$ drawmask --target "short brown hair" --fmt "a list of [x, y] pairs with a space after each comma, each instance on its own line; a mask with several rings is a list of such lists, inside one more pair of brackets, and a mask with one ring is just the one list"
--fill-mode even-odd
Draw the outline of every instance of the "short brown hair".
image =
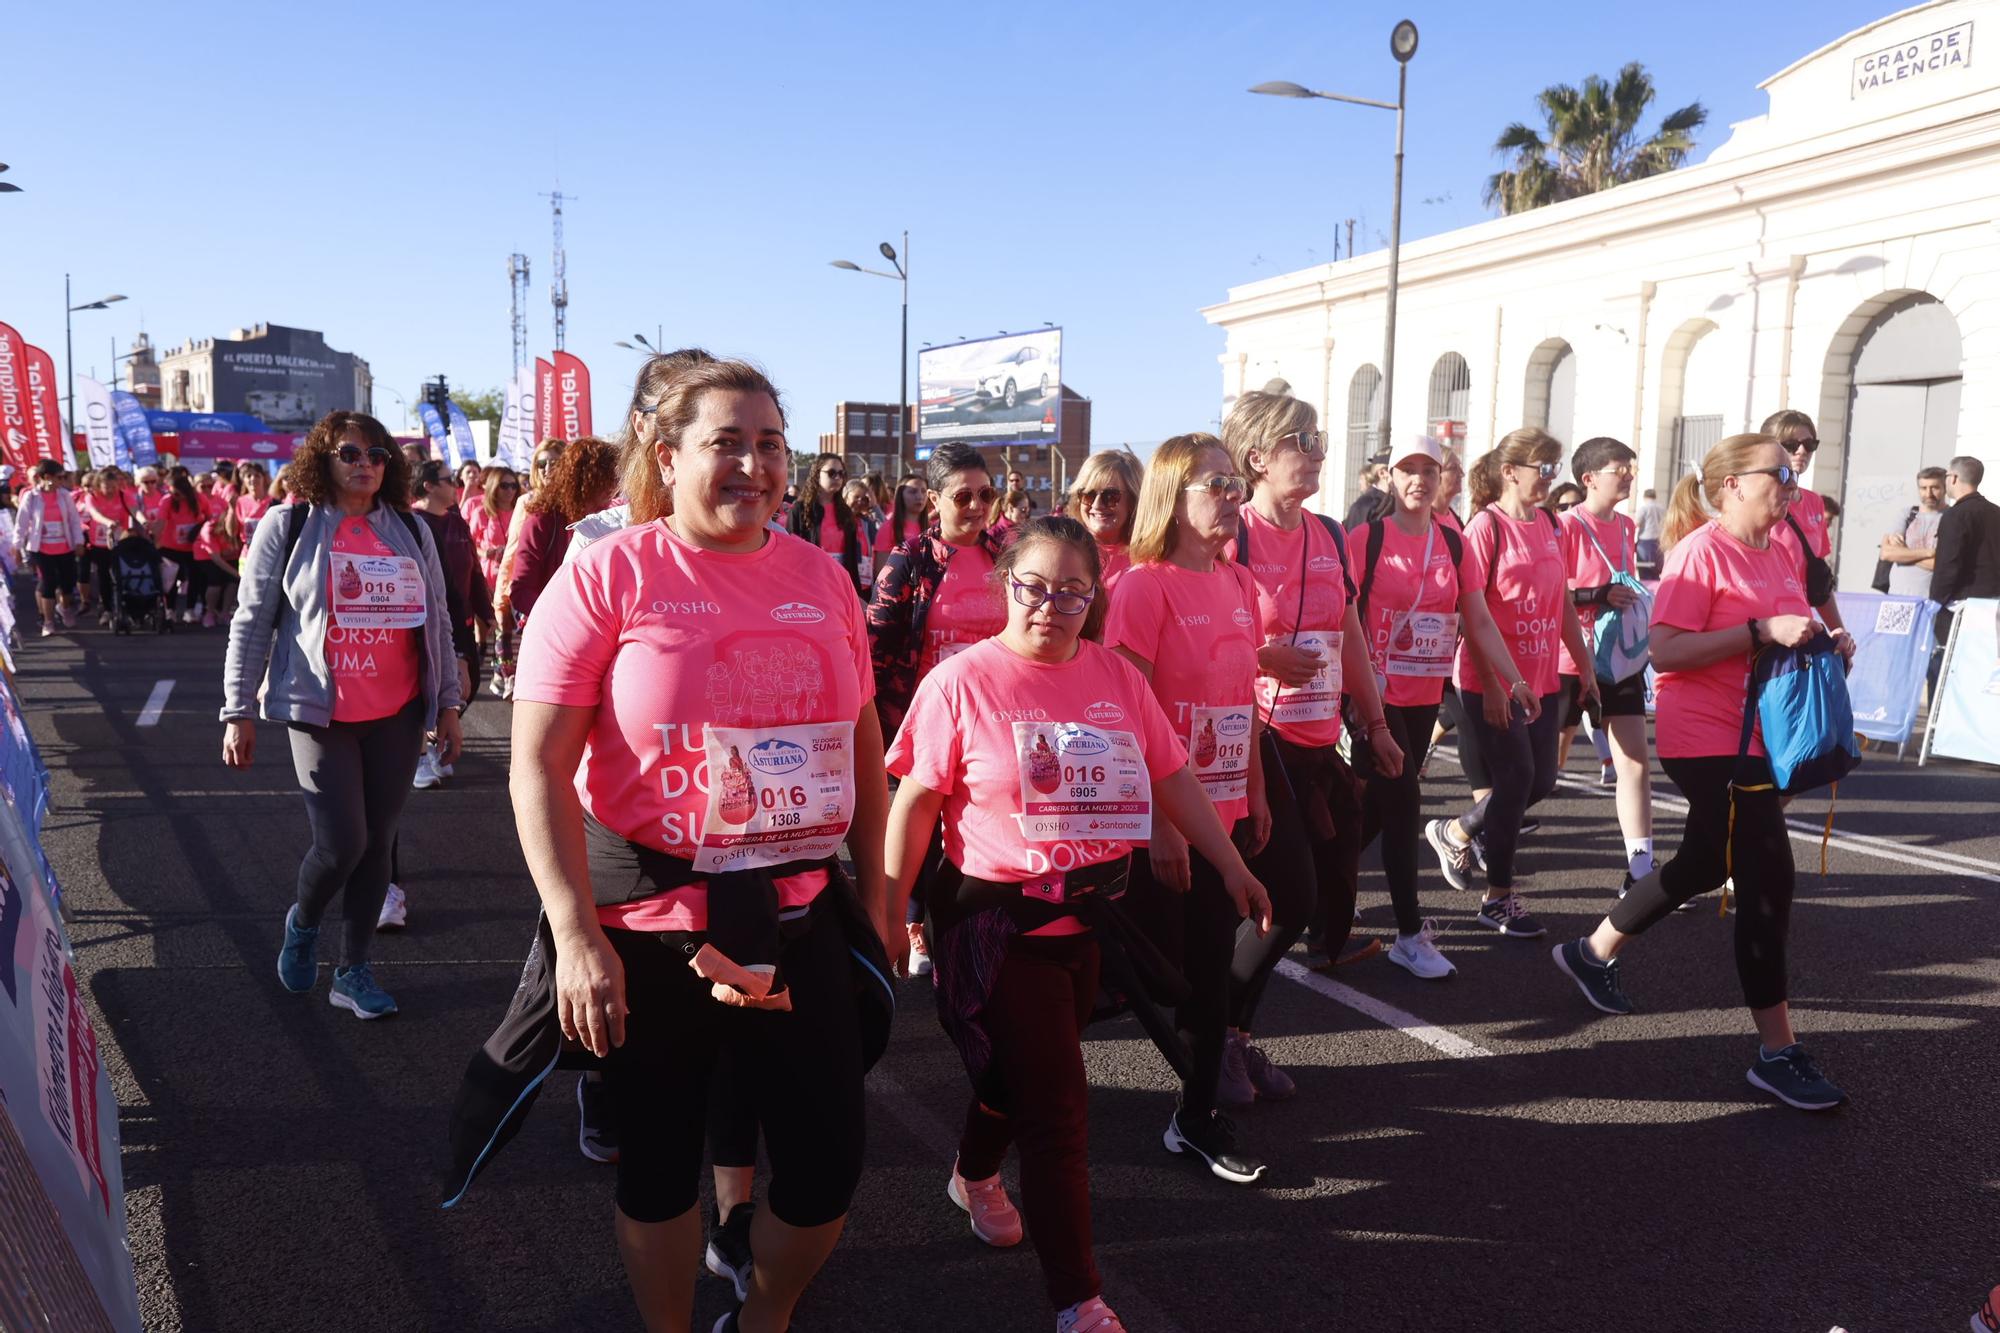
[[1094, 592], [1078, 637], [1100, 643], [1109, 608], [1110, 592], [1102, 582], [1101, 559], [1096, 540], [1080, 521], [1057, 512], [1031, 519], [1017, 530], [1010, 543], [997, 558], [990, 577], [1004, 601], [1011, 595], [1006, 585], [1024, 553], [1037, 544], [1048, 543], [1070, 547], [1081, 556], [1088, 570]]
[[672, 513], [672, 495], [660, 472], [654, 449], [660, 444], [677, 451], [698, 416], [701, 396], [710, 389], [767, 394], [777, 409], [782, 426], [786, 420], [781, 394], [760, 369], [742, 360], [718, 360], [686, 366], [664, 389], [654, 412], [653, 446], [629, 448], [623, 462], [623, 489], [634, 526]]
[[409, 507], [409, 469], [407, 460], [384, 425], [377, 419], [364, 413], [340, 410], [327, 413], [314, 425], [286, 470], [290, 473], [290, 495], [294, 501], [312, 505], [331, 504], [336, 491], [330, 471], [331, 461], [345, 434], [351, 430], [362, 436], [365, 448], [379, 447], [388, 452], [377, 497], [380, 502], [401, 510]]
[[598, 437], [579, 437], [568, 445], [548, 470], [544, 485], [525, 501], [527, 512], [537, 514], [553, 514], [566, 524], [576, 523], [601, 506], [602, 497], [617, 486], [619, 478], [619, 449]]

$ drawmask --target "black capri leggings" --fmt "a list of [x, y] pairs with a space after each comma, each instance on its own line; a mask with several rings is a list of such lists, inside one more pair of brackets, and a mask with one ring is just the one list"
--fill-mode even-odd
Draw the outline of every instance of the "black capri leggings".
[[679, 1217], [698, 1203], [705, 1134], [717, 1071], [726, 1050], [730, 1082], [754, 1103], [772, 1168], [767, 1205], [778, 1220], [795, 1227], [817, 1227], [845, 1216], [860, 1176], [865, 1142], [861, 1041], [854, 997], [852, 964], [837, 914], [830, 906], [815, 906], [806, 931], [785, 945], [781, 964], [796, 1007], [789, 1011], [748, 1010], [722, 1005], [688, 963], [704, 939], [699, 933], [605, 930], [624, 965], [628, 1009], [626, 1040], [605, 1061], [605, 1085], [620, 1152], [616, 1192], [618, 1210], [639, 1223], [656, 1223]]
[[1403, 935], [1416, 935], [1423, 927], [1418, 902], [1419, 845], [1422, 837], [1422, 793], [1419, 769], [1439, 712], [1439, 705], [1385, 706], [1384, 717], [1405, 758], [1400, 777], [1384, 777], [1375, 767], [1372, 749], [1361, 737], [1355, 743], [1356, 774], [1363, 783], [1362, 828], [1356, 851], [1381, 835], [1381, 858], [1398, 930]]
[[1128, 891], [1124, 901], [1127, 912], [1169, 960], [1179, 963], [1189, 986], [1189, 998], [1177, 1010], [1177, 1026], [1192, 1038], [1190, 1071], [1183, 1083], [1181, 1101], [1191, 1117], [1198, 1120], [1213, 1110], [1221, 1069], [1233, 987], [1232, 970], [1240, 917], [1223, 887], [1221, 873], [1191, 846], [1188, 851], [1191, 888], [1181, 895], [1154, 880], [1148, 850], [1135, 847]]
[[[1786, 950], [1795, 879], [1794, 861], [1780, 796], [1773, 787], [1734, 790], [1734, 828], [1731, 824], [1731, 780], [1738, 760], [1728, 757], [1662, 758], [1663, 769], [1689, 803], [1683, 838], [1672, 860], [1634, 886], [1609, 914], [1612, 925], [1624, 934], [1639, 935], [1687, 901], [1717, 887], [1733, 874], [1738, 898], [1734, 934], [1735, 962], [1747, 1007], [1764, 1010], [1788, 998]], [[1765, 771], [1753, 781], [1769, 782], [1768, 764], [1758, 764]]]
[[37, 577], [36, 588], [37, 595], [46, 600], [62, 595], [75, 596], [77, 589], [77, 555], [73, 551], [60, 554], [31, 553]]
[[1539, 715], [1532, 724], [1516, 713], [1510, 713], [1510, 724], [1502, 730], [1487, 722], [1483, 709], [1484, 695], [1466, 690], [1462, 694], [1464, 717], [1461, 740], [1471, 735], [1487, 769], [1489, 793], [1457, 818], [1468, 836], [1483, 837], [1487, 883], [1494, 889], [1512, 888], [1514, 858], [1524, 811], [1553, 792], [1559, 775], [1556, 760], [1564, 714], [1560, 692], [1541, 697]]

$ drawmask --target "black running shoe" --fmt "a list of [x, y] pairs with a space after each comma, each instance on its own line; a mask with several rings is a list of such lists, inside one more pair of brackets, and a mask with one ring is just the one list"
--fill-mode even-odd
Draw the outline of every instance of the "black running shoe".
[[601, 1079], [583, 1075], [578, 1079], [577, 1094], [580, 1116], [578, 1141], [580, 1152], [589, 1160], [601, 1163], [614, 1164], [620, 1159], [617, 1138], [611, 1128], [607, 1093]]
[[1760, 1050], [1758, 1059], [1747, 1072], [1747, 1081], [1793, 1107], [1802, 1110], [1828, 1110], [1848, 1100], [1845, 1092], [1830, 1082], [1800, 1044], [1796, 1042], [1768, 1057]]
[[1258, 1181], [1267, 1169], [1262, 1161], [1242, 1151], [1237, 1139], [1233, 1123], [1227, 1117], [1212, 1111], [1204, 1118], [1188, 1115], [1182, 1110], [1176, 1110], [1163, 1136], [1164, 1147], [1176, 1154], [1193, 1153], [1201, 1157], [1215, 1176], [1231, 1183], [1246, 1184]]
[[1632, 1006], [1623, 992], [1616, 958], [1607, 963], [1598, 963], [1586, 953], [1582, 940], [1574, 940], [1558, 946], [1551, 951], [1557, 966], [1575, 981], [1589, 1003], [1602, 1012], [1618, 1015], [1628, 1015], [1633, 1012]]
[[705, 1263], [709, 1272], [731, 1282], [739, 1302], [747, 1300], [753, 1264], [750, 1234], [755, 1205], [747, 1202], [733, 1207], [726, 1221], [721, 1221], [712, 1212], [710, 1238], [706, 1248]]

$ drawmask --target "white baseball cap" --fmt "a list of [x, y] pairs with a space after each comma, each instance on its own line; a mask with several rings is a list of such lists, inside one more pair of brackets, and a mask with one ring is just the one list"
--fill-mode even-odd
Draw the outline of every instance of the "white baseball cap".
[[1391, 469], [1400, 468], [1406, 461], [1417, 458], [1426, 458], [1442, 467], [1444, 456], [1443, 445], [1435, 437], [1418, 436], [1410, 439], [1402, 446], [1392, 451], [1390, 465]]

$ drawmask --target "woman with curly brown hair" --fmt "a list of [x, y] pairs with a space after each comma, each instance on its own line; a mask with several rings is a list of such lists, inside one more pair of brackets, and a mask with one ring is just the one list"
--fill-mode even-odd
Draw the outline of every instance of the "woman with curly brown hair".
[[448, 763], [459, 754], [461, 694], [441, 565], [428, 529], [408, 513], [408, 464], [379, 420], [340, 410], [320, 419], [288, 468], [296, 502], [259, 524], [241, 568], [239, 603], [231, 623], [224, 682], [224, 763], [249, 768], [256, 749], [254, 714], [261, 681], [264, 717], [287, 724], [294, 764], [313, 834], [285, 925], [277, 972], [288, 991], [307, 992], [316, 980], [315, 946], [324, 912], [342, 894], [346, 941], [329, 1000], [367, 1020], [396, 1012], [396, 1002], [374, 981], [366, 961], [389, 881], [391, 847], [426, 733], [435, 733]]
[[545, 484], [528, 497], [508, 582], [508, 600], [518, 625], [529, 615], [537, 597], [563, 563], [571, 537], [571, 525], [609, 505], [617, 493], [620, 479], [620, 451], [608, 442], [593, 436], [573, 440], [549, 469]]

